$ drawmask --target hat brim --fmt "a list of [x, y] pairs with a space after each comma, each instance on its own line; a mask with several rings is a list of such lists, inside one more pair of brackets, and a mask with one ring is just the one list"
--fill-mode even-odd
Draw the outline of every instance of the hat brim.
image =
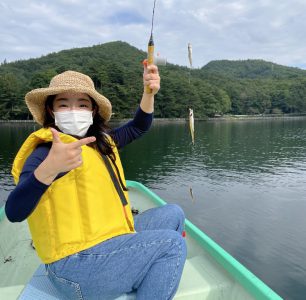
[[47, 88], [41, 88], [35, 89], [31, 91], [26, 94], [25, 99], [27, 105], [35, 121], [41, 125], [43, 125], [45, 118], [45, 102], [48, 96], [67, 92], [80, 93], [84, 93], [88, 95], [94, 99], [99, 108], [99, 113], [105, 121], [109, 121], [111, 117], [112, 111], [112, 107], [110, 101], [104, 96], [93, 89], [81, 87], [49, 87]]

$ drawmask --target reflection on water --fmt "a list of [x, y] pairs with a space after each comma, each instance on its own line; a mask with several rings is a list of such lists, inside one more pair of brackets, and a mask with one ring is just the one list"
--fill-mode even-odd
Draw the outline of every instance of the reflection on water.
[[[294, 118], [287, 120], [226, 121], [210, 122], [199, 122], [195, 124], [195, 145], [192, 146], [187, 124], [181, 123], [154, 124], [150, 132], [121, 151], [121, 156], [127, 178], [144, 183], [169, 202], [178, 203], [184, 208], [186, 216], [282, 296], [287, 299], [305, 299], [306, 291], [306, 225], [305, 214], [306, 208], [305, 189], [306, 173], [306, 119]], [[33, 125], [0, 125], [1, 142], [0, 147], [0, 201], [6, 199], [8, 193], [14, 186], [9, 174], [12, 160], [23, 140], [33, 129]], [[191, 199], [190, 188], [192, 188], [195, 201]]]
[[14, 182], [12, 176], [10, 176], [11, 170], [12, 162], [19, 148], [23, 142], [26, 136], [32, 132], [36, 128], [33, 124], [23, 123], [16, 123], [12, 124], [4, 123], [0, 123], [0, 207], [2, 206], [4, 201], [6, 200], [9, 193], [14, 187]]
[[[185, 209], [186, 216], [286, 299], [305, 299], [306, 291], [306, 244], [305, 217], [306, 201], [305, 197], [306, 165], [306, 119], [291, 119], [285, 120], [238, 121], [225, 122], [195, 123], [196, 141], [195, 146], [191, 145], [187, 124], [177, 124], [157, 125], [142, 139], [128, 146], [121, 154], [128, 178], [144, 182], [161, 196], [171, 202], [177, 202]], [[192, 202], [189, 190], [191, 186], [196, 201]]]

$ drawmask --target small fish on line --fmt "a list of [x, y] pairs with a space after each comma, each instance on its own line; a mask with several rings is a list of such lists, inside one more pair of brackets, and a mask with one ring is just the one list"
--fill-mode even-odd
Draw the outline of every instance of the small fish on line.
[[194, 144], [194, 118], [193, 109], [189, 108], [189, 124], [192, 141], [193, 146]]
[[190, 69], [192, 69], [192, 47], [191, 43], [188, 43], [188, 57], [190, 65]]

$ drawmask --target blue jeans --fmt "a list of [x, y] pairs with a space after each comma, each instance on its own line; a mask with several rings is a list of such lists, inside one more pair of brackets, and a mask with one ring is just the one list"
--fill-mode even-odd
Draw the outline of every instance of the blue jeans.
[[135, 227], [137, 233], [121, 235], [105, 241], [95, 246], [47, 265], [48, 276], [58, 290], [68, 299], [104, 300], [113, 299], [125, 293], [136, 292], [136, 300], [164, 300], [173, 298], [177, 290], [182, 273], [187, 253], [185, 241], [181, 234], [184, 229], [184, 213], [178, 205], [169, 204], [164, 206], [150, 209], [134, 217]]

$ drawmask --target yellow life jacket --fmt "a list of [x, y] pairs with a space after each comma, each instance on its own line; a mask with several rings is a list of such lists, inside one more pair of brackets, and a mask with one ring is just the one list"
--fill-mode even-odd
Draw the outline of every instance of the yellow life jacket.
[[[134, 226], [127, 192], [124, 192], [128, 204], [123, 206], [116, 190], [113, 182], [99, 152], [88, 146], [82, 146], [82, 153], [83, 165], [70, 171], [62, 177], [54, 181], [46, 190], [35, 209], [27, 219], [37, 253], [44, 263], [50, 263], [93, 246], [101, 242], [116, 236], [134, 232]], [[50, 129], [41, 128], [28, 137], [18, 152], [13, 164], [12, 173], [16, 184], [18, 183], [19, 177], [26, 160], [38, 144], [52, 141], [52, 134]], [[117, 149], [114, 145], [114, 151], [116, 158], [116, 164], [125, 185], [124, 175]], [[60, 133], [61, 142], [70, 143], [77, 140], [71, 136]]]

